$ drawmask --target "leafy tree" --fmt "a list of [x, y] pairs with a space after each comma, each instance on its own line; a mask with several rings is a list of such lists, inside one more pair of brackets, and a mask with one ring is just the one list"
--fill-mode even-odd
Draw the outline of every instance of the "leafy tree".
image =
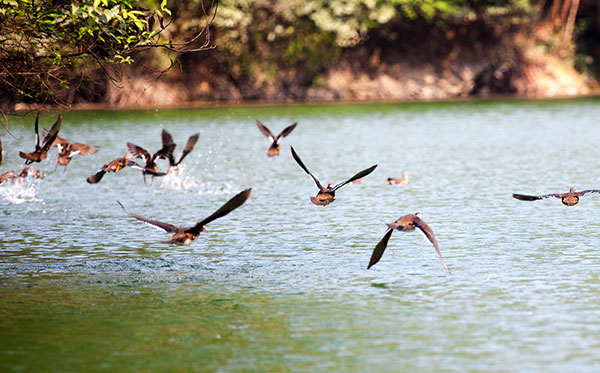
[[[178, 44], [160, 39], [165, 27], [164, 17], [168, 17], [171, 12], [166, 6], [168, 0], [162, 0], [157, 4], [150, 0], [143, 5], [133, 0], [77, 0], [73, 1], [29, 0], [0, 0], [0, 90], [5, 101], [11, 102], [22, 101], [63, 103], [76, 87], [71, 84], [86, 84], [86, 79], [97, 82], [98, 76], [88, 77], [90, 64], [97, 64], [110, 76], [105, 66], [112, 64], [129, 64], [133, 62], [135, 53], [145, 49], [160, 47], [175, 51], [185, 51], [190, 42]], [[209, 49], [208, 25], [193, 39], [204, 35], [204, 43], [193, 50]]]

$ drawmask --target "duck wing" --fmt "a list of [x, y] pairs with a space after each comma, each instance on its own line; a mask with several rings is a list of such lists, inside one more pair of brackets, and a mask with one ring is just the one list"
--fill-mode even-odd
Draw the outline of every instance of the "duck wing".
[[445, 263], [444, 259], [440, 250], [436, 239], [431, 228], [420, 218], [416, 218], [415, 225], [424, 236], [427, 240], [429, 242], [433, 245], [441, 261], [443, 267], [447, 270], [449, 269]]
[[186, 229], [185, 231], [194, 234], [199, 234], [204, 226], [213, 221], [228, 214], [232, 211], [241, 206], [249, 197], [253, 189], [249, 188], [242, 191], [232, 198], [220, 208], [208, 217], [199, 222], [194, 226]]
[[[60, 146], [64, 147], [68, 146], [69, 142], [65, 138], [61, 138], [63, 137], [57, 135], [55, 139], [52, 143], [51, 146]], [[46, 131], [45, 136], [47, 135], [48, 131]]]
[[275, 144], [279, 145], [280, 140], [284, 137], [288, 136], [294, 129], [297, 125], [297, 123], [293, 123], [293, 124], [285, 128], [274, 140]]
[[387, 246], [389, 240], [393, 232], [393, 228], [388, 228], [382, 238], [376, 246], [372, 253], [367, 269], [368, 269], [377, 263], [381, 258]]
[[366, 176], [372, 172], [373, 172], [377, 165], [374, 165], [356, 174], [349, 179], [336, 185], [332, 188], [332, 191], [335, 191], [345, 185], [353, 181], [361, 178]]
[[168, 233], [177, 232], [181, 229], [179, 227], [166, 223], [146, 218], [134, 213], [127, 209], [118, 201], [117, 202], [126, 213], [135, 218], [147, 224], [162, 230]]
[[513, 198], [525, 201], [531, 201], [548, 198], [552, 197], [557, 198], [562, 198], [567, 195], [565, 194], [549, 194], [537, 196], [519, 194], [513, 193]]
[[[164, 129], [163, 128], [161, 135], [163, 147], [164, 148], [169, 145], [174, 143], [173, 139], [170, 133]], [[175, 160], [171, 153], [171, 157], [168, 158], [170, 166], [174, 166], [175, 164]], [[173, 150], [175, 149], [174, 147]]]
[[318, 187], [320, 191], [325, 191], [325, 189], [316, 178], [314, 175], [312, 175], [305, 165], [303, 163], [300, 158], [296, 153], [293, 147], [294, 146], [290, 146], [293, 157], [300, 166], [314, 181], [317, 187]]
[[199, 133], [193, 134], [195, 135], [190, 136], [186, 144], [182, 154], [180, 158], [175, 164], [175, 166], [179, 165], [182, 161], [194, 148], [197, 142], [199, 137]]
[[600, 190], [583, 190], [585, 191], [581, 191], [574, 194], [576, 196], [583, 196], [584, 194], [591, 193], [600, 193]]
[[82, 154], [80, 155], [86, 156], [94, 154], [100, 149], [96, 146], [86, 144], [76, 143], [71, 143], [70, 145], [71, 155], [73, 155], [73, 153]]
[[255, 120], [256, 125], [263, 134], [272, 142], [276, 141], [275, 140], [275, 137], [269, 129], [258, 120]]
[[140, 158], [146, 163], [148, 163], [152, 158], [149, 152], [145, 149], [132, 143], [128, 142], [126, 144], [129, 150], [135, 157]]
[[[40, 149], [47, 152], [52, 145], [56, 139], [62, 123], [62, 113], [60, 113], [58, 118], [57, 120], [51, 128], [46, 134], [44, 138], [41, 146]], [[37, 123], [37, 117], [36, 119], [36, 125]]]

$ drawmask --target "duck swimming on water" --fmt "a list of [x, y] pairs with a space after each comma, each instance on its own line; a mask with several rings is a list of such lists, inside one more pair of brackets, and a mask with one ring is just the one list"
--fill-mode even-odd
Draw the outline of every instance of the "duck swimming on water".
[[552, 194], [548, 194], [537, 196], [526, 195], [518, 194], [513, 194], [513, 198], [525, 201], [531, 201], [543, 199], [552, 197], [561, 199], [562, 203], [567, 206], [573, 206], [579, 204], [579, 197], [580, 197], [588, 193], [600, 193], [600, 190], [586, 190], [578, 192], [575, 191], [575, 188], [570, 188], [569, 192], [565, 193]]
[[127, 209], [118, 201], [117, 202], [127, 214], [147, 224], [155, 227], [168, 233], [175, 233], [170, 240], [161, 242], [162, 243], [188, 245], [198, 237], [202, 231], [206, 230], [205, 225], [215, 220], [228, 214], [232, 211], [241, 206], [249, 197], [251, 193], [251, 187], [239, 193], [231, 199], [211, 215], [191, 227], [180, 227], [143, 217], [132, 212]]
[[291, 150], [293, 157], [303, 170], [312, 178], [319, 190], [316, 196], [310, 198], [311, 202], [316, 205], [326, 206], [335, 200], [335, 191], [347, 184], [353, 181], [364, 177], [370, 174], [378, 165], [374, 165], [369, 168], [362, 171], [353, 176], [349, 179], [345, 181], [341, 182], [334, 186], [328, 183], [327, 187], [323, 187], [314, 175], [309, 171], [295, 151], [293, 147], [291, 147]]
[[369, 262], [367, 269], [371, 268], [374, 265], [380, 260], [385, 250], [394, 229], [401, 231], [413, 231], [417, 228], [433, 246], [437, 252], [443, 267], [447, 270], [449, 269], [445, 263], [437, 242], [432, 230], [421, 218], [421, 214], [419, 213], [405, 215], [399, 218], [394, 222], [390, 224], [387, 224], [388, 228], [380, 242], [376, 245]]
[[399, 178], [387, 178], [386, 182], [389, 184], [405, 185], [409, 183], [409, 175], [410, 175], [409, 171], [404, 170], [402, 174], [402, 178], [398, 179]]

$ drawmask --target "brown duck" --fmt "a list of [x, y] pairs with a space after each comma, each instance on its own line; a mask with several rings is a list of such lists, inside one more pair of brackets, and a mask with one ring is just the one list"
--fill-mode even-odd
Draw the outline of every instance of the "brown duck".
[[409, 175], [410, 175], [409, 171], [404, 170], [402, 174], [402, 178], [398, 179], [399, 178], [387, 178], [386, 182], [389, 184], [393, 184], [404, 185], [408, 184], [409, 180]]
[[[167, 173], [169, 173], [172, 168], [175, 172], [179, 172], [178, 166], [183, 160], [194, 148], [197, 142], [199, 137], [199, 132], [189, 137], [181, 156], [176, 162], [171, 150], [169, 158], [168, 156], [169, 166]], [[162, 133], [162, 137], [163, 149], [167, 147], [172, 144], [173, 146], [173, 151], [175, 148], [175, 144], [170, 133], [163, 129]]]
[[98, 183], [103, 177], [107, 172], [117, 172], [126, 167], [129, 166], [137, 169], [144, 170], [144, 168], [135, 162], [131, 160], [134, 156], [130, 153], [126, 153], [123, 157], [115, 159], [104, 165], [93, 175], [87, 178], [87, 182], [91, 184]]
[[158, 167], [155, 162], [157, 158], [168, 159], [172, 157], [172, 153], [175, 147], [175, 143], [165, 144], [164, 143], [162, 148], [152, 155], [145, 149], [137, 145], [127, 142], [126, 144], [129, 150], [135, 157], [140, 158], [145, 162], [142, 172], [144, 178], [144, 182], [146, 182], [145, 174], [150, 174], [153, 180], [155, 176], [163, 176], [167, 174], [158, 171]]
[[575, 191], [575, 188], [570, 188], [569, 192], [565, 193], [553, 194], [549, 194], [537, 196], [524, 195], [520, 194], [513, 194], [513, 197], [517, 199], [527, 201], [531, 201], [548, 198], [552, 197], [561, 199], [562, 203], [567, 206], [573, 206], [578, 204], [580, 197], [588, 193], [600, 193], [600, 190], [586, 190], [578, 192]]
[[47, 153], [57, 136], [61, 126], [62, 122], [62, 112], [59, 116], [56, 122], [46, 134], [42, 142], [42, 144], [40, 147], [39, 138], [39, 133], [38, 126], [39, 114], [38, 112], [34, 125], [36, 137], [35, 150], [31, 153], [27, 153], [19, 152], [19, 157], [26, 159], [25, 164], [30, 164], [34, 162], [39, 162], [47, 157]]
[[378, 165], [374, 165], [358, 173], [347, 180], [339, 183], [334, 186], [328, 183], [327, 187], [323, 187], [314, 175], [312, 175], [295, 151], [293, 147], [291, 147], [291, 150], [293, 157], [300, 166], [314, 181], [319, 190], [316, 196], [310, 198], [311, 202], [316, 205], [320, 205], [324, 206], [329, 204], [335, 200], [335, 194], [336, 190], [349, 183], [353, 181], [364, 177], [370, 174]]
[[208, 217], [191, 227], [180, 227], [143, 217], [132, 212], [127, 209], [118, 201], [117, 201], [126, 213], [143, 222], [169, 233], [175, 233], [170, 240], [161, 242], [161, 243], [187, 245], [189, 244], [197, 238], [201, 232], [206, 230], [205, 225], [215, 220], [228, 214], [235, 209], [241, 206], [249, 197], [251, 192], [251, 187], [241, 192], [232, 198], [220, 208]]
[[380, 260], [386, 248], [388, 242], [394, 229], [401, 231], [411, 231], [418, 229], [433, 246], [437, 252], [443, 267], [447, 270], [449, 269], [445, 263], [437, 242], [432, 230], [421, 218], [421, 213], [416, 213], [414, 214], [409, 214], [401, 217], [391, 224], [387, 224], [388, 228], [380, 242], [376, 245], [369, 262], [367, 269], [371, 268], [374, 265]]
[[41, 171], [34, 167], [27, 167], [20, 170], [18, 174], [11, 170], [6, 171], [0, 175], [0, 184], [4, 183], [5, 181], [10, 180], [22, 183], [25, 178], [29, 176], [29, 177], [43, 179], [44, 175]]
[[64, 167], [65, 172], [73, 156], [79, 154], [85, 156], [91, 155], [96, 153], [100, 149], [96, 146], [78, 143], [70, 143], [65, 139], [57, 135], [56, 138], [52, 144], [52, 146], [57, 146], [59, 152], [55, 169], [59, 165], [65, 166]]
[[279, 135], [275, 136], [273, 134], [267, 127], [260, 122], [261, 121], [256, 120], [255, 122], [260, 131], [271, 141], [271, 145], [268, 149], [267, 154], [268, 157], [278, 156], [280, 153], [280, 142], [282, 138], [287, 136], [293, 131], [297, 124], [298, 123], [293, 123], [293, 124], [285, 128]]

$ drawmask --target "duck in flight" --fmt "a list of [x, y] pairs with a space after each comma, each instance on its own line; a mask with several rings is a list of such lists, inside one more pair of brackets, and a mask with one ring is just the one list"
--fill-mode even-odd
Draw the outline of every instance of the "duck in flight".
[[387, 224], [388, 228], [383, 237], [376, 246], [370, 259], [367, 269], [371, 268], [374, 265], [380, 260], [387, 246], [389, 240], [394, 229], [401, 231], [413, 231], [417, 228], [434, 247], [441, 261], [442, 266], [447, 270], [449, 269], [445, 263], [437, 242], [432, 230], [421, 218], [421, 214], [419, 213], [405, 215], [399, 218], [394, 222], [390, 224]]
[[8, 170], [1, 174], [0, 175], [0, 184], [1, 184], [8, 180], [22, 184], [27, 176], [28, 177], [42, 179], [44, 178], [44, 174], [39, 170], [32, 166], [30, 167], [26, 167], [22, 169], [17, 173], [12, 170]]
[[124, 168], [128, 166], [142, 170], [144, 170], [144, 168], [135, 162], [131, 160], [134, 156], [130, 153], [126, 153], [123, 157], [115, 159], [107, 163], [100, 168], [95, 174], [91, 176], [86, 179], [88, 183], [93, 184], [98, 183], [103, 177], [107, 172], [117, 172]]
[[279, 135], [275, 136], [273, 134], [269, 129], [258, 120], [255, 121], [255, 122], [260, 131], [271, 141], [271, 145], [268, 149], [267, 154], [268, 157], [278, 156], [280, 153], [280, 142], [282, 138], [287, 136], [293, 131], [297, 124], [298, 123], [293, 123], [293, 124], [285, 128]]
[[59, 116], [56, 122], [46, 134], [40, 146], [38, 125], [39, 119], [39, 114], [38, 112], [35, 122], [34, 127], [36, 136], [36, 140], [34, 152], [28, 153], [19, 152], [20, 157], [26, 160], [24, 163], [28, 165], [34, 162], [40, 162], [47, 157], [47, 153], [57, 136], [61, 126], [62, 122], [62, 112]]
[[579, 197], [580, 197], [588, 193], [600, 193], [600, 190], [586, 190], [578, 192], [575, 191], [575, 188], [570, 188], [569, 192], [565, 193], [551, 194], [536, 196], [517, 194], [513, 194], [514, 198], [525, 201], [531, 201], [548, 198], [552, 197], [561, 199], [562, 203], [567, 206], [573, 206], [579, 204]]
[[316, 197], [311, 197], [310, 199], [313, 204], [318, 205], [324, 206], [329, 204], [334, 201], [335, 197], [335, 193], [338, 189], [347, 184], [353, 181], [364, 177], [370, 174], [378, 165], [374, 165], [358, 173], [347, 180], [339, 183], [334, 186], [328, 183], [327, 187], [323, 187], [317, 179], [307, 168], [303, 163], [300, 158], [295, 151], [293, 147], [291, 147], [291, 150], [293, 157], [303, 170], [312, 178], [319, 190]]
[[230, 213], [232, 211], [241, 206], [249, 197], [251, 193], [251, 188], [248, 188], [232, 198], [220, 208], [208, 217], [198, 222], [193, 227], [181, 227], [143, 217], [132, 212], [127, 209], [118, 201], [117, 202], [126, 213], [139, 220], [147, 224], [169, 233], [174, 233], [171, 239], [160, 243], [173, 244], [188, 245], [198, 237], [202, 231], [206, 230], [205, 226], [211, 222]]
[[71, 160], [73, 156], [79, 154], [85, 156], [91, 155], [96, 153], [99, 149], [98, 147], [91, 145], [84, 144], [80, 143], [70, 143], [65, 139], [57, 135], [51, 146], [57, 146], [59, 152], [55, 169], [59, 165], [64, 166], [64, 171], [65, 171]]
[[172, 153], [175, 147], [174, 143], [167, 144], [163, 144], [162, 148], [152, 155], [145, 149], [137, 145], [127, 142], [126, 144], [129, 150], [135, 157], [140, 158], [145, 162], [142, 172], [144, 178], [144, 182], [146, 182], [145, 178], [146, 174], [150, 174], [153, 180], [155, 176], [163, 176], [167, 174], [158, 171], [158, 167], [155, 161], [157, 158], [168, 159], [172, 157]]
[[[199, 132], [189, 137], [181, 156], [176, 162], [171, 150], [169, 158], [168, 156], [169, 166], [167, 171], [167, 175], [173, 169], [176, 173], [180, 172], [178, 166], [183, 160], [194, 148], [197, 142], [199, 137]], [[175, 144], [170, 133], [163, 129], [162, 133], [162, 137], [163, 149], [167, 147], [172, 144], [173, 146], [173, 151], [175, 148]]]

